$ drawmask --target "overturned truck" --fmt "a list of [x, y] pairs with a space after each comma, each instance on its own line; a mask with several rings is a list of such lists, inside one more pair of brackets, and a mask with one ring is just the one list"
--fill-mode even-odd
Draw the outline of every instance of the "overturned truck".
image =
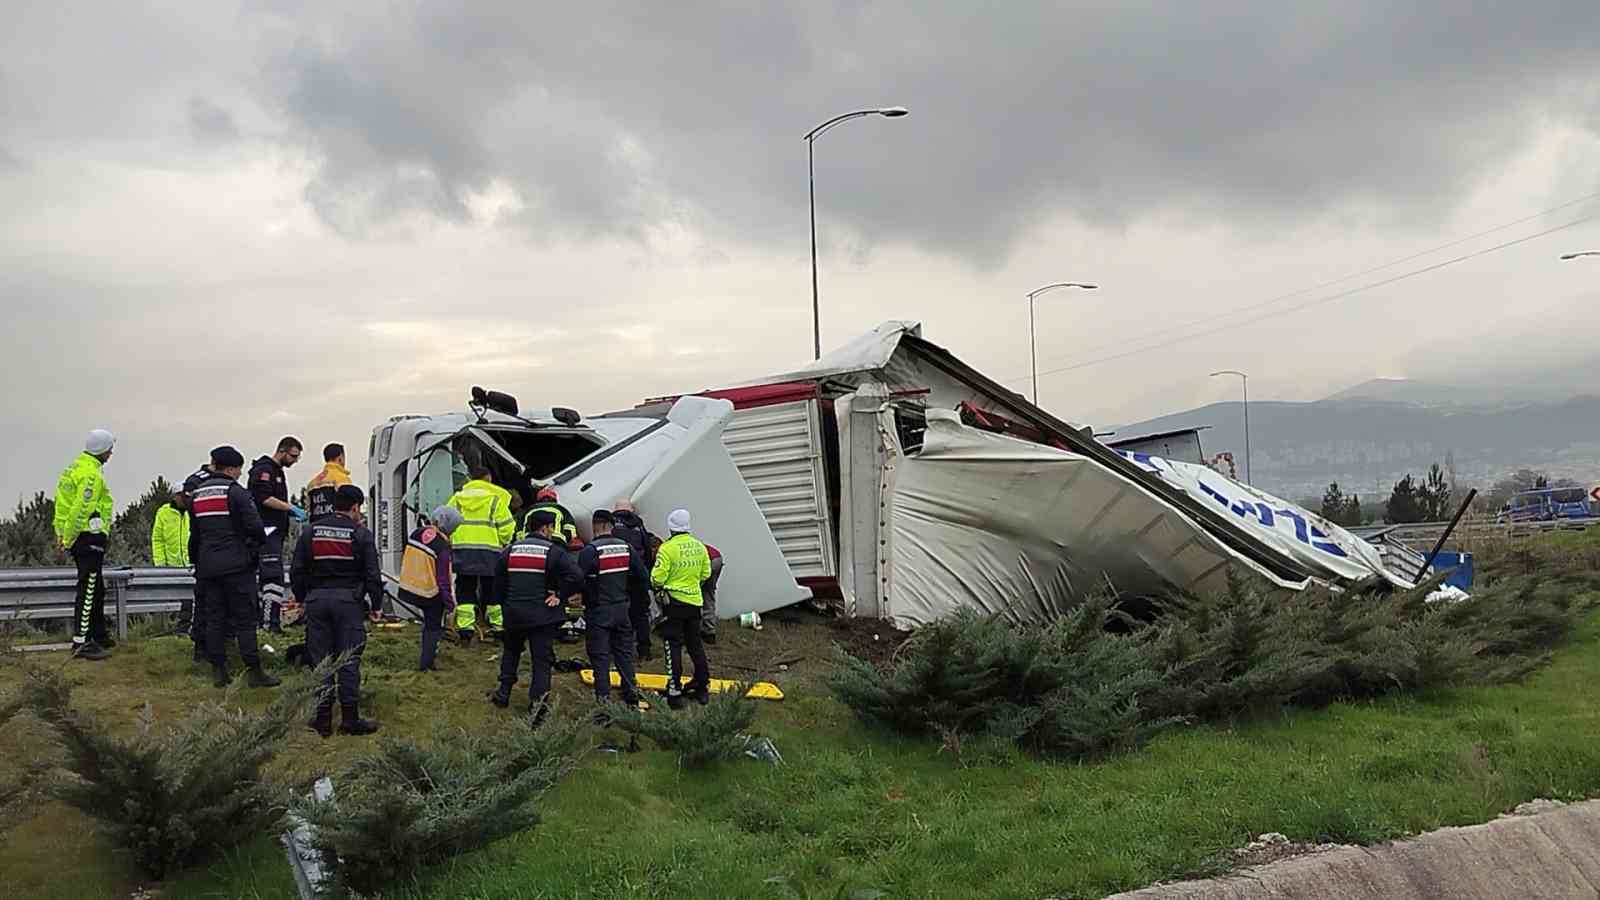
[[[803, 369], [697, 395], [730, 403], [734, 409], [721, 436], [797, 582], [824, 593], [837, 591], [848, 612], [915, 627], [963, 605], [1021, 620], [1041, 618], [1064, 602], [1109, 583], [1126, 595], [1219, 591], [1233, 565], [1294, 591], [1315, 582], [1344, 586], [1380, 581], [1408, 587], [1417, 574], [1321, 517], [1199, 465], [1113, 449], [1040, 409], [922, 337], [917, 322], [889, 322]], [[670, 397], [645, 402], [632, 414], [660, 414], [688, 398]]]

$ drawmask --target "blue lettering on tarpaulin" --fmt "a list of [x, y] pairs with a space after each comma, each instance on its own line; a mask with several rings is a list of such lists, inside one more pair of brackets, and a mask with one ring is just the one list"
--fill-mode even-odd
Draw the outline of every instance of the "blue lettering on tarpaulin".
[[1202, 481], [1199, 484], [1203, 491], [1214, 498], [1221, 504], [1226, 507], [1230, 504], [1226, 497]]
[[1289, 519], [1294, 522], [1296, 538], [1303, 543], [1309, 543], [1307, 524], [1306, 520], [1292, 510], [1288, 509], [1277, 509], [1279, 515]]
[[1312, 545], [1315, 548], [1339, 557], [1347, 557], [1348, 555], [1342, 547], [1328, 539], [1328, 535], [1314, 525], [1311, 529]]

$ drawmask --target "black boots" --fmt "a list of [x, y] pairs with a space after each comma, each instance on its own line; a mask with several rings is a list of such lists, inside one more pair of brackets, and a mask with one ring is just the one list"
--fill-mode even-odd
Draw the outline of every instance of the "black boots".
[[94, 641], [88, 641], [75, 645], [72, 653], [73, 658], [95, 661], [107, 659], [111, 655], [101, 645]]
[[507, 708], [509, 705], [509, 693], [502, 688], [491, 691], [488, 695], [489, 701], [494, 705], [500, 708]]
[[250, 687], [257, 688], [274, 687], [282, 683], [279, 679], [264, 672], [258, 663], [247, 670], [246, 684]]
[[325, 739], [331, 737], [333, 733], [332, 718], [332, 707], [330, 702], [329, 705], [318, 706], [314, 719], [308, 723], [309, 728]]
[[379, 724], [360, 718], [357, 704], [343, 704], [339, 729], [340, 734], [360, 736], [373, 734], [379, 730]]

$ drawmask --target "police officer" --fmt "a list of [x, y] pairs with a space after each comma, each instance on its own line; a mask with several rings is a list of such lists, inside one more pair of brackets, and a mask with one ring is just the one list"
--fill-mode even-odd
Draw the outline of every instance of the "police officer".
[[[368, 617], [377, 622], [382, 607], [383, 591], [375, 542], [371, 531], [356, 521], [365, 496], [358, 486], [344, 484], [335, 491], [333, 515], [305, 528], [296, 544], [291, 565], [291, 586], [296, 598], [305, 605], [307, 625], [306, 654], [314, 666], [330, 655], [349, 653], [350, 657], [337, 671], [338, 697], [341, 707], [340, 734], [367, 735], [377, 731], [379, 726], [359, 716], [360, 660], [366, 637], [365, 622]], [[329, 675], [311, 727], [325, 738], [332, 735], [333, 674]]]
[[656, 542], [628, 500], [619, 498], [614, 505], [612, 535], [626, 542], [643, 565], [646, 575], [641, 579], [629, 579], [629, 615], [635, 641], [635, 660], [649, 660], [652, 655], [650, 636], [651, 619], [649, 570], [654, 564]]
[[108, 430], [96, 429], [88, 433], [83, 450], [63, 472], [58, 482], [54, 508], [53, 527], [60, 546], [72, 557], [77, 570], [72, 632], [73, 658], [100, 661], [108, 656], [107, 649], [115, 643], [109, 636], [103, 617], [104, 590], [103, 567], [114, 510], [114, 502], [103, 476], [103, 466], [112, 456], [115, 438]]
[[323, 448], [324, 468], [307, 483], [307, 499], [310, 521], [315, 522], [334, 514], [334, 496], [338, 487], [352, 483], [346, 465], [344, 445], [337, 443], [329, 443]]
[[624, 703], [637, 707], [640, 699], [637, 689], [633, 657], [634, 639], [629, 613], [629, 586], [649, 577], [648, 570], [629, 544], [613, 534], [614, 516], [609, 510], [596, 510], [592, 516], [592, 540], [579, 552], [578, 565], [585, 579], [586, 648], [595, 676], [594, 688], [597, 703], [609, 701], [611, 661], [615, 660], [621, 683]]
[[566, 544], [571, 549], [577, 550], [581, 545], [578, 536], [574, 518], [570, 511], [558, 502], [558, 493], [553, 487], [545, 486], [538, 489], [534, 505], [527, 511], [519, 537], [533, 533], [532, 518], [533, 514], [540, 511], [546, 511], [555, 515], [555, 523], [552, 530], [552, 536]]
[[[205, 608], [200, 583], [197, 578], [194, 583], [192, 616], [189, 628], [189, 632], [193, 646], [193, 658], [196, 663], [206, 662], [210, 657], [207, 650], [208, 638], [208, 629], [205, 616]], [[192, 542], [193, 515], [191, 503], [194, 491], [199, 484], [211, 476], [209, 463], [202, 465], [184, 480], [181, 490], [184, 500], [184, 506], [189, 516], [190, 551], [189, 555], [191, 570], [193, 565]], [[231, 631], [224, 636], [228, 639], [232, 639]]]
[[565, 545], [551, 536], [556, 521], [552, 511], [542, 510], [529, 515], [530, 534], [513, 542], [502, 554], [496, 578], [496, 594], [503, 599], [505, 623], [499, 685], [488, 697], [497, 707], [509, 706], [510, 692], [517, 679], [523, 645], [530, 645], [532, 675], [529, 709], [536, 727], [546, 714], [554, 656], [553, 645], [566, 618], [562, 598], [576, 600], [583, 587], [583, 575]]
[[[652, 586], [662, 590], [665, 600], [661, 623], [658, 627], [666, 647], [669, 708], [682, 709], [685, 693], [703, 705], [709, 701], [710, 672], [700, 632], [701, 609], [703, 604], [702, 584], [711, 576], [710, 557], [705, 545], [690, 533], [690, 514], [685, 509], [676, 509], [669, 514], [667, 521], [670, 537], [660, 545], [651, 575]], [[696, 671], [687, 687], [681, 686], [682, 666], [682, 650], [687, 648]]]
[[304, 509], [289, 502], [285, 471], [297, 462], [302, 452], [302, 443], [292, 435], [281, 439], [274, 454], [260, 457], [252, 464], [247, 481], [262, 522], [269, 531], [260, 552], [258, 573], [261, 607], [260, 622], [274, 633], [281, 633], [281, 610], [284, 592], [283, 546], [290, 518], [305, 522], [307, 515]]
[[198, 483], [191, 493], [190, 508], [193, 519], [190, 534], [190, 555], [200, 589], [207, 633], [207, 647], [217, 687], [227, 686], [225, 635], [231, 628], [248, 671], [247, 683], [253, 687], [275, 686], [280, 682], [262, 670], [256, 644], [257, 615], [255, 573], [257, 555], [266, 538], [256, 506], [248, 492], [237, 483], [244, 461], [242, 455], [230, 445], [213, 449], [208, 477]]
[[516, 529], [515, 520], [510, 512], [511, 494], [496, 484], [490, 470], [479, 462], [469, 469], [470, 479], [446, 503], [462, 513], [462, 522], [452, 537], [453, 558], [456, 574], [456, 625], [463, 644], [471, 641], [477, 627], [487, 631], [501, 626], [500, 595], [495, 592], [495, 576], [501, 561], [502, 551], [511, 543]]

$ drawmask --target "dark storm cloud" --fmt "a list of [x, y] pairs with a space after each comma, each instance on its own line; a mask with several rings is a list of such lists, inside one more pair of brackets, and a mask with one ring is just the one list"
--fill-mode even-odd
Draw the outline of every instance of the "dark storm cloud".
[[690, 221], [721, 237], [791, 241], [805, 214], [804, 131], [830, 115], [867, 105], [905, 104], [910, 118], [851, 122], [818, 142], [819, 203], [825, 219], [851, 225], [869, 241], [899, 240], [992, 263], [1030, 223], [1062, 211], [1114, 226], [1157, 210], [1179, 210], [1242, 225], [1270, 225], [1349, 202], [1421, 217], [1446, 210], [1465, 186], [1502, 165], [1550, 123], [1597, 127], [1589, 79], [1600, 67], [1600, 9], [1590, 0], [1498, 4], [1339, 2], [1289, 4], [1260, 2], [943, 5], [859, 3], [769, 5], [717, 4], [420, 4], [397, 13], [312, 13], [294, 22], [265, 83], [321, 166], [307, 194], [346, 232], [401, 211], [467, 218], [467, 198], [499, 180], [516, 187], [527, 203], [521, 219], [536, 235], [632, 234], [665, 221]]

